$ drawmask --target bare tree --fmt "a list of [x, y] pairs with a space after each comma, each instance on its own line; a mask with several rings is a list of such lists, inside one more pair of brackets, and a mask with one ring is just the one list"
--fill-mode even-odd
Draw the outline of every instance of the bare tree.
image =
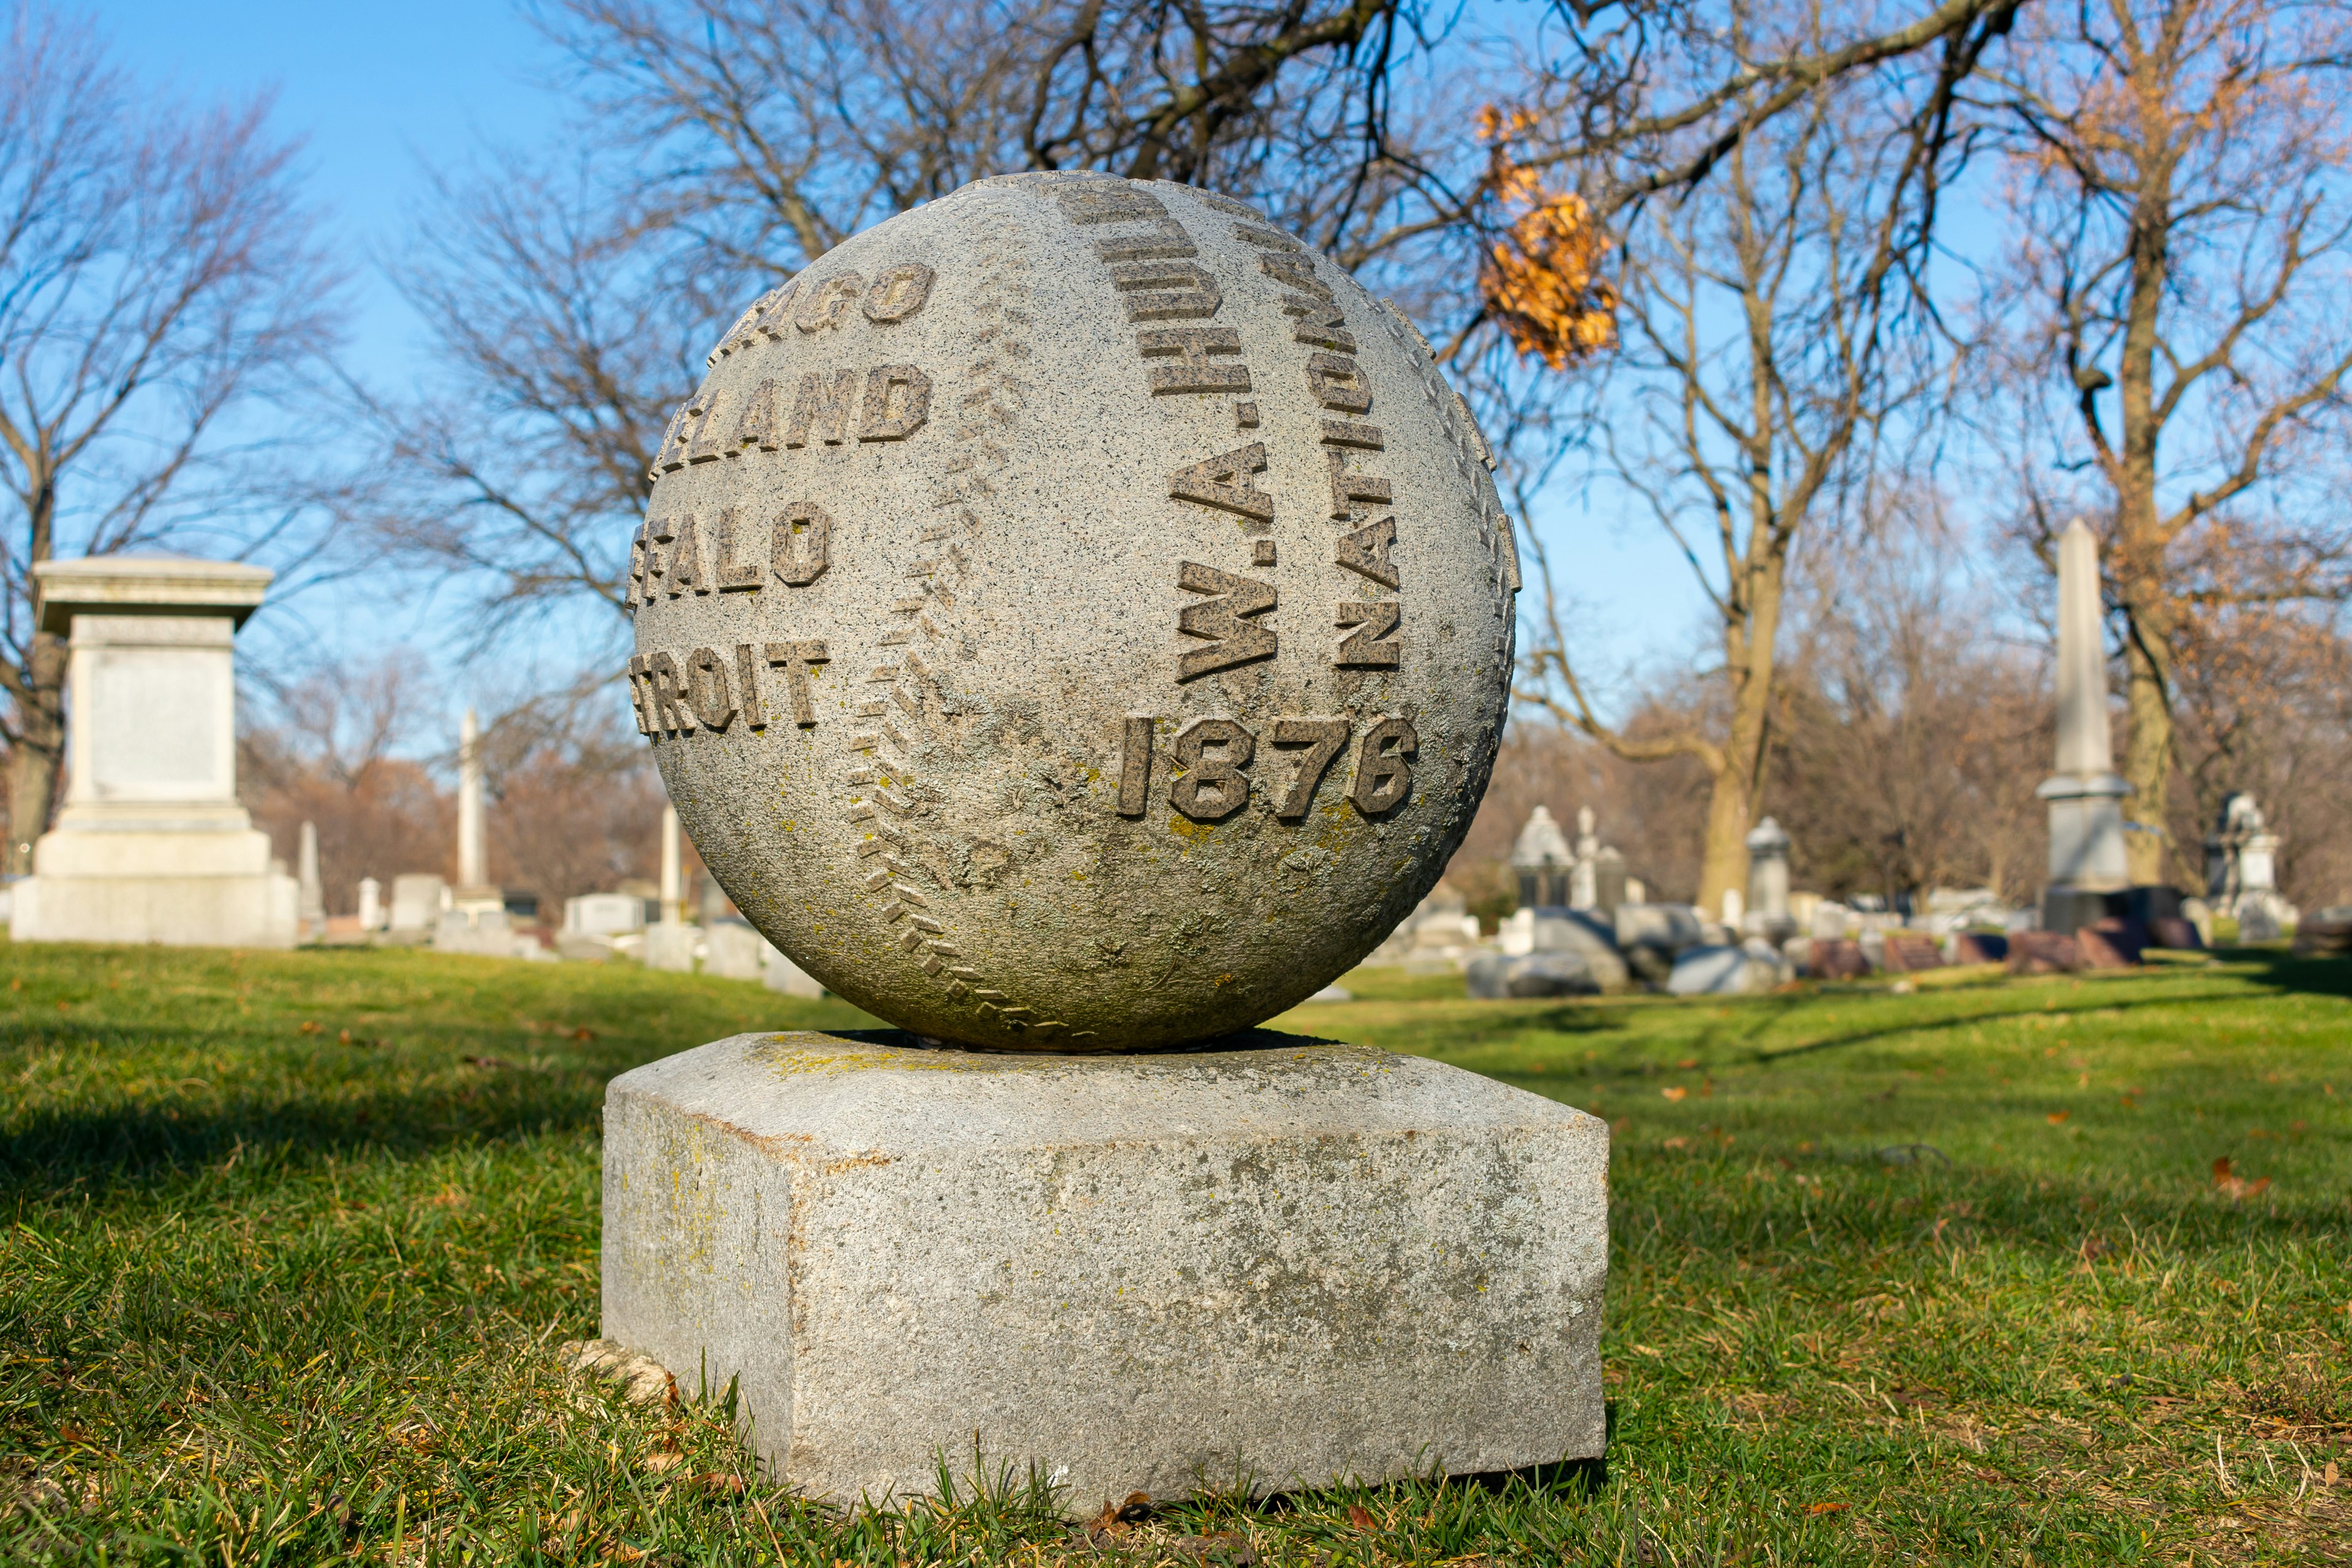
[[[574, 65], [584, 172], [556, 178], [504, 162], [478, 182], [446, 186], [412, 262], [394, 269], [431, 328], [445, 379], [411, 405], [373, 408], [410, 491], [373, 520], [415, 563], [482, 582], [500, 611], [591, 595], [616, 605], [627, 527], [646, 502], [646, 462], [668, 408], [700, 375], [700, 354], [740, 306], [859, 229], [979, 177], [1022, 169], [1082, 167], [1204, 184], [1253, 201], [1454, 336], [1485, 320], [1467, 256], [1493, 220], [1497, 173], [1466, 129], [1499, 54], [1462, 22], [1433, 30], [1395, 0], [1315, 0], [1173, 6], [1163, 0], [960, 0], [919, 6], [886, 0], [551, 0], [540, 26]], [[1580, 119], [1584, 143], [1648, 145], [1683, 130], [1696, 146], [1741, 135], [1778, 112], [1774, 92], [1684, 79], [1685, 98], [1633, 91], [1651, 56], [1696, 23], [1676, 8], [1555, 5], [1556, 47], [1535, 70], [1607, 99], [1613, 110]], [[1811, 50], [1712, 57], [1733, 80], [1782, 85], [1877, 68], [2002, 11], [1995, 0], [1948, 0], [1918, 19]], [[1704, 159], [1664, 179], [1706, 177]], [[488, 631], [516, 624], [504, 613], [478, 622]]]
[[[1636, 737], [1604, 721], [1592, 700], [1549, 558], [1536, 542], [1542, 588], [1517, 696], [1633, 760], [1697, 759], [1713, 780], [1698, 895], [1709, 909], [1745, 882], [1748, 835], [1763, 786], [1783, 604], [1800, 541], [1815, 511], [1836, 510], [1858, 453], [1923, 383], [1927, 342], [1916, 274], [1948, 170], [1953, 95], [1990, 38], [1980, 31], [1951, 41], [1939, 58], [1888, 78], [1812, 89], [1724, 151], [1703, 184], [1677, 205], [1652, 207], [1627, 233], [1612, 269], [1623, 348], [1607, 372], [1583, 383], [1587, 424], [1601, 434], [1599, 472], [1665, 529], [1695, 572], [1720, 632], [1721, 721]], [[1822, 14], [1809, 5], [1777, 13], [1742, 2], [1724, 13], [1727, 54], [1801, 53], [1823, 36]], [[1637, 187], [1696, 155], [1672, 140], [1604, 173], [1611, 189]], [[1488, 284], [1499, 313], [1515, 310], [1514, 279], [1505, 271]], [[1706, 56], [1694, 68], [1710, 80], [1727, 66]]]
[[[54, 557], [152, 548], [189, 531], [195, 501], [222, 500], [205, 487], [254, 454], [236, 429], [239, 413], [294, 386], [334, 342], [334, 278], [310, 244], [310, 216], [295, 196], [291, 147], [269, 136], [263, 101], [192, 113], [141, 91], [111, 67], [86, 27], [22, 6], [6, 13], [7, 47], [0, 60], [0, 479], [16, 516], [0, 542], [5, 600], [0, 680], [10, 708], [0, 727], [8, 745], [9, 868], [19, 870], [50, 816], [64, 757], [65, 641], [38, 628], [32, 566]], [[205, 525], [247, 514], [244, 504], [227, 501]], [[236, 545], [249, 552], [266, 541], [248, 533]]]
[[2121, 616], [2129, 728], [2125, 761], [2133, 879], [2149, 883], [2198, 875], [2189, 854], [2168, 853], [2181, 658], [2234, 608], [2344, 597], [2352, 542], [2333, 485], [2298, 482], [2297, 467], [2327, 461], [2347, 430], [2345, 377], [2352, 368], [2352, 326], [2342, 307], [2352, 249], [2341, 98], [2352, 79], [2352, 19], [2341, 7], [2252, 0], [2111, 0], [2034, 14], [2011, 67], [1987, 85], [2015, 130], [2019, 290], [1995, 292], [1995, 308], [2030, 319], [1995, 395], [2026, 413], [2020, 466], [2029, 500], [2028, 531], [2042, 549], [2080, 502], [2103, 518], [2107, 599]]

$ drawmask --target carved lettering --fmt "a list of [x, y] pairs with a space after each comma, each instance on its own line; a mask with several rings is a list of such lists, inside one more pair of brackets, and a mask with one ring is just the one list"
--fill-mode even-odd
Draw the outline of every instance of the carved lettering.
[[805, 291], [793, 320], [799, 332], [809, 333], [834, 329], [866, 292], [864, 280], [853, 271], [831, 278]]
[[1156, 723], [1155, 715], [1132, 713], [1125, 719], [1117, 811], [1120, 815], [1132, 817], [1143, 816], [1147, 808]]
[[724, 731], [737, 711], [731, 696], [724, 660], [714, 648], [704, 647], [696, 648], [688, 658], [687, 668], [688, 700], [695, 715], [708, 730]]
[[794, 294], [798, 279], [791, 280], [764, 293], [740, 314], [706, 361], [707, 365], [730, 353], [755, 346], [761, 335], [777, 336], [786, 318], [786, 308]]
[[1235, 198], [1204, 188], [1195, 188], [1192, 194], [1205, 205], [1231, 216], [1263, 223], [1266, 221], [1263, 214], [1256, 208]]
[[887, 268], [878, 275], [865, 298], [862, 312], [868, 320], [879, 323], [894, 322], [911, 318], [924, 308], [936, 276], [927, 265], [909, 261]]
[[1237, 237], [1253, 246], [1267, 250], [1298, 252], [1305, 249], [1303, 244], [1295, 238], [1272, 228], [1247, 224], [1235, 224], [1234, 232]]
[[696, 426], [706, 409], [698, 395], [679, 405], [666, 428], [664, 439], [649, 472], [651, 477], [657, 479], [664, 474], [686, 467], [688, 449], [696, 433]]
[[828, 445], [846, 442], [850, 417], [858, 402], [861, 375], [855, 368], [836, 371], [806, 373], [802, 378], [783, 442], [787, 447], [797, 448], [805, 446], [812, 436]]
[[793, 304], [798, 291], [805, 279], [803, 275], [793, 278], [764, 297], [765, 306], [753, 324], [752, 331], [772, 341], [783, 341], [792, 321]]
[[1302, 817], [1309, 808], [1320, 783], [1349, 739], [1351, 725], [1344, 719], [1277, 718], [1268, 737], [1276, 746], [1308, 746], [1288, 789], [1276, 808], [1276, 817], [1292, 820]]
[[1338, 605], [1337, 625], [1357, 628], [1341, 640], [1333, 661], [1337, 667], [1396, 668], [1400, 667], [1400, 644], [1392, 637], [1400, 622], [1401, 605], [1393, 601], [1349, 601]]
[[771, 543], [771, 565], [776, 576], [788, 585], [803, 586], [814, 582], [828, 567], [832, 521], [826, 511], [811, 500], [791, 503], [775, 518]]
[[1371, 450], [1384, 449], [1384, 434], [1379, 426], [1349, 420], [1323, 419], [1321, 423], [1321, 441], [1328, 446], [1341, 446]]
[[635, 655], [629, 661], [625, 677], [628, 688], [638, 732], [649, 736], [655, 733], [655, 726], [650, 718], [649, 673], [648, 663], [644, 655]]
[[1336, 304], [1296, 295], [1285, 295], [1282, 303], [1283, 313], [1300, 319], [1294, 330], [1294, 341], [1353, 354], [1357, 348], [1356, 339], [1345, 329], [1343, 314]]
[[648, 657], [647, 668], [654, 706], [655, 721], [659, 728], [674, 734], [691, 733], [695, 727], [684, 680], [673, 657], [667, 652], [656, 652]]
[[866, 377], [858, 435], [860, 442], [893, 441], [902, 439], [927, 423], [932, 384], [927, 374], [911, 365], [885, 365], [870, 371]]
[[1276, 541], [1269, 538], [1254, 540], [1252, 564], [1257, 566], [1273, 566], [1277, 564], [1277, 549]]
[[1157, 198], [1121, 181], [1106, 178], [1098, 180], [1080, 180], [1056, 189], [1054, 195], [1066, 218], [1076, 225], [1087, 226], [1168, 217], [1165, 207]]
[[1391, 503], [1392, 500], [1390, 481], [1386, 479], [1360, 473], [1348, 468], [1346, 454], [1339, 449], [1326, 447], [1325, 454], [1330, 476], [1332, 498], [1331, 518], [1345, 520], [1358, 514], [1357, 502]]
[[711, 590], [702, 570], [702, 559], [696, 518], [690, 513], [679, 518], [675, 524], [675, 542], [667, 553], [665, 564], [668, 596], [675, 598], [687, 593], [706, 594]]
[[631, 538], [626, 601], [633, 611], [635, 605], [646, 594], [649, 544], [646, 524], [642, 522]]
[[1247, 804], [1250, 784], [1244, 773], [1254, 756], [1255, 742], [1249, 731], [1230, 719], [1202, 717], [1185, 726], [1178, 734], [1172, 746], [1174, 765], [1182, 771], [1171, 786], [1170, 802], [1176, 810], [1195, 820], [1213, 821], [1229, 816]]
[[1180, 635], [1211, 641], [1212, 647], [1185, 652], [1180, 657], [1178, 679], [1181, 682], [1220, 669], [1275, 656], [1279, 640], [1272, 628], [1240, 618], [1276, 609], [1277, 594], [1272, 585], [1196, 563], [1181, 562], [1178, 585], [1186, 592], [1214, 595], [1202, 603], [1186, 605], [1180, 613]]
[[661, 585], [655, 580], [665, 574], [665, 558], [657, 546], [671, 542], [676, 536], [667, 519], [656, 519], [649, 517], [642, 531], [644, 563], [642, 603], [652, 604], [658, 602]]
[[687, 460], [690, 465], [716, 461], [723, 456], [731, 454], [737, 443], [722, 436], [726, 422], [720, 413], [725, 395], [713, 392], [709, 400], [709, 407], [697, 422], [695, 435], [687, 450]]
[[756, 590], [763, 580], [763, 568], [756, 559], [747, 561], [740, 558], [739, 532], [740, 514], [738, 508], [728, 507], [719, 513], [713, 541], [713, 573], [715, 586], [721, 591]]
[[1130, 321], [1202, 318], [1214, 315], [1222, 304], [1222, 292], [1212, 275], [1193, 262], [1172, 260], [1115, 264], [1111, 268], [1113, 286], [1119, 292], [1129, 295], [1128, 318]]
[[1265, 471], [1267, 464], [1266, 447], [1261, 443], [1255, 443], [1178, 469], [1170, 479], [1170, 497], [1192, 500], [1263, 521], [1270, 521], [1274, 514], [1273, 497], [1251, 484], [1247, 476]]
[[1286, 252], [1261, 256], [1259, 262], [1261, 271], [1286, 287], [1325, 301], [1331, 301], [1336, 298], [1331, 289], [1314, 274], [1312, 258], [1303, 253]]
[[1392, 590], [1401, 587], [1400, 573], [1389, 555], [1396, 541], [1396, 524], [1392, 515], [1344, 534], [1339, 539], [1336, 563]]
[[766, 722], [758, 675], [760, 658], [752, 644], [738, 643], [735, 652], [736, 678], [742, 715], [748, 729], [758, 730], [764, 728]]
[[1113, 263], [1190, 258], [1197, 255], [1197, 247], [1188, 233], [1172, 219], [1162, 222], [1148, 234], [1110, 238], [1096, 241], [1096, 253], [1102, 261]]
[[1331, 353], [1318, 353], [1308, 358], [1307, 374], [1310, 393], [1322, 407], [1342, 413], [1363, 415], [1370, 412], [1371, 402], [1369, 384], [1353, 357]]
[[1238, 329], [1227, 327], [1145, 330], [1136, 334], [1139, 350], [1145, 359], [1176, 356], [1178, 363], [1172, 365], [1154, 365], [1149, 370], [1150, 390], [1154, 395], [1193, 393], [1249, 392], [1252, 385], [1248, 368], [1243, 364], [1212, 364], [1211, 355], [1240, 353], [1243, 346]]
[[1359, 810], [1368, 816], [1380, 815], [1394, 807], [1408, 796], [1412, 784], [1410, 761], [1417, 752], [1417, 734], [1412, 724], [1402, 718], [1388, 718], [1374, 724], [1365, 734], [1359, 749], [1350, 796]]
[[1257, 428], [1260, 423], [1260, 413], [1258, 405], [1255, 401], [1245, 401], [1234, 405], [1237, 426], [1245, 429]]
[[736, 451], [754, 447], [762, 451], [775, 451], [782, 442], [785, 412], [782, 406], [784, 395], [782, 386], [772, 379], [761, 381], [751, 394], [739, 418], [732, 445]]
[[824, 642], [811, 640], [782, 643], [766, 643], [763, 655], [770, 667], [783, 669], [795, 723], [802, 728], [814, 727], [818, 721], [814, 703], [809, 666], [830, 661]]

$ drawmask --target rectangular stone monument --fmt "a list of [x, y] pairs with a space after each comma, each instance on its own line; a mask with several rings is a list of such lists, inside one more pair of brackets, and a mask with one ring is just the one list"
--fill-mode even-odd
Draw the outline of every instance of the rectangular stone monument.
[[428, 933], [436, 927], [448, 902], [446, 881], [439, 875], [429, 873], [406, 873], [394, 877], [388, 930], [397, 933]]
[[1076, 1058], [920, 1048], [909, 1035], [741, 1035], [635, 1069], [610, 1085], [604, 1120], [603, 1334], [667, 1366], [688, 1395], [736, 1387], [749, 1441], [786, 1484], [837, 1504], [933, 1492], [939, 1466], [1036, 1468], [1076, 1514], [1139, 1490], [1161, 1499], [1241, 1481], [1257, 1493], [1339, 1481], [1509, 1469], [1600, 1454], [1605, 1427], [1598, 1341], [1607, 1268], [1607, 1126], [1594, 1117], [1463, 1070], [1370, 1048], [1255, 1032], [1202, 1050]]
[[243, 563], [174, 558], [105, 558], [42, 562], [34, 566], [40, 629], [68, 637], [68, 786], [57, 823], [33, 847], [33, 875], [16, 883], [12, 931], [17, 941], [88, 941], [283, 948], [296, 942], [299, 890], [236, 797], [233, 637], [263, 598], [273, 573]]

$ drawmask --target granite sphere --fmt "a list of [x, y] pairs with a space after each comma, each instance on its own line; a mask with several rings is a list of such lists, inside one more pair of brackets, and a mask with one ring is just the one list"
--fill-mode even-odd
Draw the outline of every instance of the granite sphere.
[[706, 380], [667, 425], [631, 560], [632, 700], [682, 822], [716, 878], [753, 925], [827, 988], [911, 1032], [977, 1047], [1078, 1053], [1171, 1045], [1246, 1027], [1294, 1005], [1362, 959], [1429, 890], [1468, 826], [1489, 775], [1506, 710], [1518, 570], [1484, 439], [1407, 318], [1244, 204], [1181, 184], [1052, 173], [984, 180], [857, 235], [748, 307], [712, 353]]

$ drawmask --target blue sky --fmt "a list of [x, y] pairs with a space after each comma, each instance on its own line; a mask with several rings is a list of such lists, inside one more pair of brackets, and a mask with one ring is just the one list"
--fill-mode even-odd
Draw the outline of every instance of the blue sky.
[[[83, 5], [121, 62], [145, 81], [195, 101], [274, 91], [279, 132], [302, 139], [310, 193], [327, 215], [329, 241], [345, 254], [355, 275], [351, 367], [367, 380], [398, 384], [416, 369], [415, 324], [373, 263], [397, 245], [425, 189], [427, 168], [459, 165], [487, 142], [538, 148], [560, 137], [569, 107], [559, 89], [563, 68], [515, 6], [494, 0], [408, 0], [397, 5], [89, 0]], [[1655, 527], [1641, 518], [1623, 525], [1561, 493], [1542, 520], [1556, 565], [1585, 611], [1588, 631], [1619, 668], [1686, 657], [1696, 646], [1698, 600], [1685, 565]], [[394, 642], [412, 642], [452, 678], [452, 711], [470, 698], [489, 706], [518, 693], [470, 689], [454, 658], [455, 630], [433, 610], [388, 605], [380, 594], [358, 584], [321, 591], [278, 616], [280, 634], [256, 647], [364, 653]]]

